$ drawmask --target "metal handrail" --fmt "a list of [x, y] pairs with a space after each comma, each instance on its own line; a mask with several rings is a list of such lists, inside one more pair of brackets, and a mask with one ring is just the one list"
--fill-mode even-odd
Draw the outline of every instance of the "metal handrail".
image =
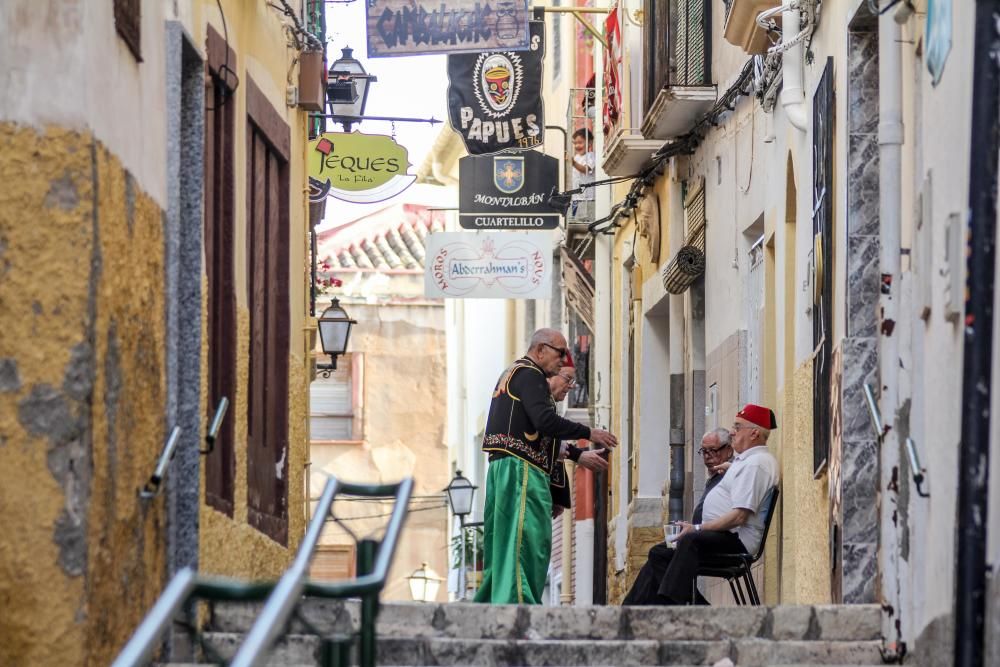
[[202, 454], [211, 454], [214, 449], [216, 441], [221, 430], [221, 427], [229, 406], [229, 400], [226, 396], [222, 396], [217, 406], [217, 408], [205, 437], [206, 448], [199, 451]]
[[162, 481], [166, 474], [167, 467], [172, 459], [181, 435], [182, 430], [180, 426], [175, 426], [172, 430], [162, 450], [153, 473], [139, 494], [140, 498], [147, 499], [154, 498], [159, 493]]
[[[287, 623], [304, 593], [320, 597], [340, 598], [354, 596], [364, 596], [362, 619], [362, 634], [367, 630], [372, 634], [374, 629], [374, 598], [385, 586], [391, 563], [402, 528], [413, 486], [413, 478], [407, 478], [394, 485], [365, 485], [342, 482], [330, 476], [325, 485], [314, 514], [292, 565], [278, 582], [230, 665], [234, 667], [253, 667], [264, 664], [271, 646], [284, 631]], [[372, 497], [395, 496], [395, 503], [371, 571], [351, 581], [319, 584], [307, 581], [308, 568], [335, 497], [340, 492], [353, 496]], [[360, 662], [363, 667], [374, 664], [373, 644], [366, 648], [363, 636]]]
[[178, 613], [191, 598], [201, 598], [223, 601], [243, 601], [262, 600], [273, 590], [274, 584], [270, 582], [243, 582], [222, 578], [202, 579], [189, 566], [178, 571], [113, 663], [111, 667], [137, 667], [149, 664], [153, 654], [160, 645], [160, 641]]

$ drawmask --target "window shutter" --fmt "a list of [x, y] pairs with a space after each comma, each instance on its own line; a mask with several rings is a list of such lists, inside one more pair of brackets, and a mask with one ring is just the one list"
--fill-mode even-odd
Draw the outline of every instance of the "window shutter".
[[352, 543], [343, 545], [318, 545], [310, 566], [309, 579], [316, 581], [339, 581], [350, 580], [355, 577], [355, 547]]
[[329, 378], [317, 378], [312, 384], [310, 390], [310, 439], [314, 441], [345, 440], [354, 440], [353, 425], [353, 396], [352, 359], [349, 353], [338, 360], [338, 367]]
[[693, 245], [703, 252], [705, 251], [706, 206], [704, 180], [702, 180], [695, 190], [687, 199], [684, 210], [685, 220], [685, 245]]
[[141, 50], [141, 0], [114, 0], [114, 16], [116, 29], [119, 35], [123, 39], [137, 61], [142, 63]]

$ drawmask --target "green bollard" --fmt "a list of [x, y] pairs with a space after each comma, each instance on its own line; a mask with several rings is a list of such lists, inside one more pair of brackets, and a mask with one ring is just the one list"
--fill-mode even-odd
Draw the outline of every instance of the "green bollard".
[[[360, 667], [376, 667], [376, 618], [378, 610], [378, 592], [364, 595], [361, 602], [360, 649], [359, 663]], [[376, 540], [365, 539], [358, 541], [357, 550], [357, 576], [369, 575], [374, 569], [375, 559], [379, 544]]]

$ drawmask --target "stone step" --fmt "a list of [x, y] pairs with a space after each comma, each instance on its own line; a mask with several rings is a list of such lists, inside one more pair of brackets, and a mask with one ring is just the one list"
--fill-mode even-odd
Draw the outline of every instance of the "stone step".
[[[556, 607], [501, 605], [495, 606], [465, 603], [431, 604], [394, 602], [382, 605], [377, 624], [378, 635], [393, 638], [519, 639], [660, 640], [721, 640], [751, 638], [785, 640], [825, 641], [877, 640], [880, 636], [880, 611], [877, 605], [834, 605], [755, 607]], [[349, 634], [357, 631], [359, 614], [358, 602], [305, 599], [299, 613], [314, 627], [325, 634]], [[259, 611], [261, 605], [242, 603], [217, 603], [212, 610], [211, 628], [221, 632], [242, 633], [248, 631]], [[310, 626], [296, 619], [289, 629], [294, 634], [311, 634]]]
[[[517, 665], [527, 667], [536, 665], [573, 666], [711, 665], [728, 657], [739, 667], [769, 667], [776, 664], [845, 665], [880, 665], [879, 643], [875, 641], [776, 640], [748, 639], [706, 641], [682, 640], [605, 640], [553, 639], [531, 640], [509, 639], [462, 639], [433, 637], [399, 638], [383, 637], [378, 640], [377, 663], [382, 664], [411, 665]], [[267, 663], [274, 667], [310, 663], [316, 660], [319, 639], [311, 635], [289, 635], [276, 645]], [[212, 632], [205, 637], [223, 659], [231, 659], [242, 640], [241, 634]]]
[[[464, 639], [642, 639], [715, 640], [749, 638], [792, 640], [866, 641], [878, 639], [882, 630], [878, 605], [836, 605], [757, 607], [557, 607], [470, 604], [466, 603], [430, 604], [393, 602], [382, 605], [377, 624], [378, 635], [389, 637], [434, 637]], [[297, 634], [312, 634], [312, 627], [326, 634], [351, 634], [358, 629], [359, 609], [357, 601], [318, 600], [309, 598], [300, 607], [299, 613], [308, 623], [294, 619], [289, 630]], [[260, 611], [260, 604], [238, 603], [217, 603], [212, 609], [211, 628], [221, 632], [247, 632]]]

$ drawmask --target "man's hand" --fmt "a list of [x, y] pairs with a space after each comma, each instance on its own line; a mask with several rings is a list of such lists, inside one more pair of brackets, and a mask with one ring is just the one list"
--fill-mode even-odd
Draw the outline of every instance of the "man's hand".
[[693, 524], [683, 521], [678, 521], [674, 524], [681, 526], [682, 530], [677, 536], [675, 542], [680, 540], [684, 536], [690, 533], [695, 532]]
[[716, 473], [725, 473], [731, 467], [732, 463], [728, 461], [720, 464], [711, 468], [711, 472]]
[[595, 444], [607, 448], [615, 448], [618, 444], [618, 438], [611, 433], [602, 429], [592, 428], [591, 431], [589, 440]]
[[602, 455], [606, 450], [602, 449], [600, 450], [584, 450], [578, 459], [577, 464], [585, 468], [594, 472], [602, 472], [608, 469], [608, 463]]
[[558, 461], [563, 461], [567, 458], [569, 451], [569, 446], [567, 441], [562, 441], [560, 445], [560, 449], [557, 458]]

